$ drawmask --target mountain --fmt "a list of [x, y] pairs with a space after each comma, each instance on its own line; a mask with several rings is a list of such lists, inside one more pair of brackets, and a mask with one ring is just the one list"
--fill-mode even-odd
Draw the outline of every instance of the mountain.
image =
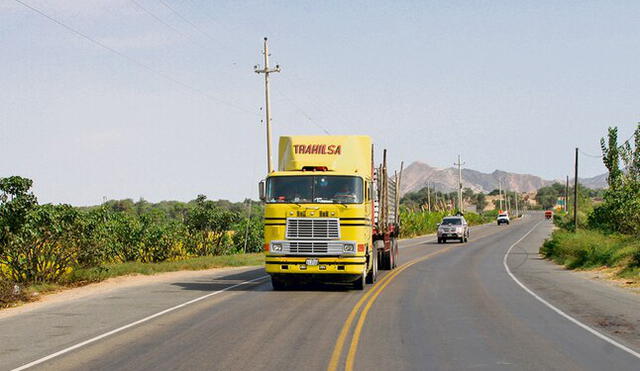
[[[462, 169], [463, 187], [471, 188], [475, 192], [483, 192], [487, 193], [499, 187], [499, 181], [502, 181], [503, 188], [520, 192], [533, 192], [542, 187], [550, 185], [556, 182], [564, 183], [564, 180], [546, 180], [538, 176], [527, 174], [520, 174], [497, 170], [491, 173], [484, 173], [470, 169]], [[417, 191], [427, 186], [428, 181], [435, 190], [450, 192], [457, 189], [458, 173], [457, 168], [436, 168], [425, 163], [416, 161], [410, 164], [402, 173], [401, 194]], [[589, 188], [606, 188], [606, 173], [592, 178], [579, 179], [580, 183]]]

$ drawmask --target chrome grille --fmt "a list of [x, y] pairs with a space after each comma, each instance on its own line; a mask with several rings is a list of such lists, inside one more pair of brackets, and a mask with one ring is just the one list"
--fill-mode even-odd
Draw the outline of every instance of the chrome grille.
[[328, 242], [299, 242], [291, 241], [289, 244], [289, 253], [294, 254], [326, 254], [328, 251]]
[[335, 218], [288, 218], [286, 228], [286, 237], [289, 239], [339, 239], [340, 237], [339, 219]]

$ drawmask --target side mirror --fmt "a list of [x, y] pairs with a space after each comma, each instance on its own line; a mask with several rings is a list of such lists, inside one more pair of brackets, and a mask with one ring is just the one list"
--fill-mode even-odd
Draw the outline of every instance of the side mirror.
[[259, 197], [261, 201], [265, 201], [266, 200], [265, 189], [265, 181], [263, 180], [259, 182]]

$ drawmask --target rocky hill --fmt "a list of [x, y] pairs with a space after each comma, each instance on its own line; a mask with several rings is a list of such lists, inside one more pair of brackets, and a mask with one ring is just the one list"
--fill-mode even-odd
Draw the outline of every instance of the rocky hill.
[[[523, 192], [532, 192], [542, 187], [557, 182], [564, 183], [564, 180], [546, 180], [536, 175], [514, 173], [498, 170], [491, 173], [484, 173], [470, 169], [462, 169], [463, 187], [468, 187], [477, 192], [488, 192], [498, 188], [499, 181], [502, 181], [503, 188]], [[456, 168], [437, 168], [418, 161], [412, 163], [404, 170], [401, 187], [402, 194], [419, 190], [427, 186], [428, 181], [436, 190], [449, 192], [457, 189], [458, 173]], [[579, 179], [580, 183], [590, 188], [606, 188], [606, 173], [592, 178]]]

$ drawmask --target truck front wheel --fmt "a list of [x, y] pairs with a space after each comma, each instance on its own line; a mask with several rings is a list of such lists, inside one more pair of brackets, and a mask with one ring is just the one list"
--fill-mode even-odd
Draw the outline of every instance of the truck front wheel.
[[287, 285], [285, 280], [281, 278], [272, 276], [271, 279], [272, 286], [274, 291], [281, 291], [285, 289], [286, 289]]
[[366, 271], [366, 266], [361, 276], [353, 282], [353, 286], [355, 290], [364, 290], [366, 283], [367, 272]]

